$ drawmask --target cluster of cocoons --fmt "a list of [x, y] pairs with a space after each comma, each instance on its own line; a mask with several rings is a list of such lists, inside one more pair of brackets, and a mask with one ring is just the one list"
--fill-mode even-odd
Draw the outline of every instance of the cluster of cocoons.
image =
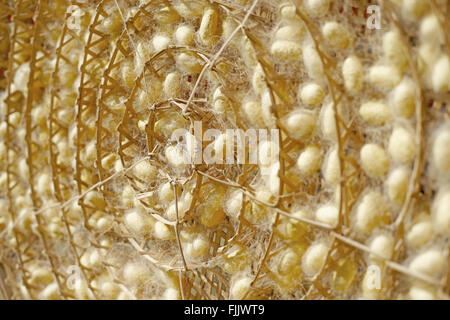
[[[11, 298], [22, 299], [285, 299], [295, 298], [432, 299], [447, 297], [443, 279], [448, 273], [448, 240], [450, 233], [450, 123], [448, 119], [450, 68], [445, 13], [440, 3], [423, 0], [390, 0], [378, 30], [368, 30], [366, 11], [373, 1], [304, 0], [300, 1], [258, 1], [252, 13], [253, 0], [212, 1], [202, 0], [147, 1], [113, 0], [80, 2], [82, 13], [80, 29], [69, 31], [68, 19], [63, 26], [54, 26], [55, 16], [65, 16], [67, 1], [49, 0], [49, 16], [22, 1], [8, 2], [0, 29], [0, 77], [0, 185], [0, 236], [5, 254], [0, 258], [0, 270], [8, 270], [4, 283]], [[244, 158], [258, 157], [257, 164], [223, 163], [231, 141], [225, 130], [238, 128], [246, 133], [246, 144], [253, 128], [257, 132], [277, 130], [279, 140], [257, 140], [257, 150], [245, 149]], [[194, 163], [187, 155], [202, 148], [202, 163]], [[175, 139], [178, 128], [189, 133]], [[20, 260], [19, 270], [8, 267]], [[34, 17], [31, 21], [14, 12]], [[25, 31], [13, 32], [16, 25]]]

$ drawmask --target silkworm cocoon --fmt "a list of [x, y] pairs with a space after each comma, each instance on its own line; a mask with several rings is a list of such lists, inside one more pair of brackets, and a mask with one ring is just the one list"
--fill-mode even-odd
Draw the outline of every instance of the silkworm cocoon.
[[124, 221], [127, 226], [132, 232], [140, 234], [144, 234], [150, 232], [153, 226], [152, 220], [136, 209], [135, 209], [125, 214]]
[[374, 85], [384, 88], [394, 88], [398, 84], [399, 84], [402, 78], [402, 74], [397, 67], [390, 65], [375, 65], [370, 68], [369, 73], [369, 81]]
[[178, 300], [179, 298], [179, 293], [176, 289], [172, 288], [169, 288], [165, 290], [163, 294], [163, 299], [166, 300]]
[[20, 65], [16, 71], [14, 75], [14, 80], [13, 84], [15, 85], [16, 89], [21, 91], [23, 92], [27, 92], [28, 90], [27, 86], [29, 78], [30, 72], [30, 67], [29, 63], [25, 63], [21, 65]]
[[8, 119], [10, 124], [14, 127], [18, 127], [20, 123], [21, 119], [21, 114], [18, 112], [14, 112], [9, 115], [9, 119]]
[[152, 40], [152, 44], [156, 52], [158, 52], [167, 49], [170, 44], [171, 41], [169, 37], [164, 35], [155, 35]]
[[300, 59], [302, 55], [302, 48], [300, 44], [296, 42], [292, 41], [284, 40], [277, 40], [272, 44], [271, 48], [271, 52], [274, 57], [280, 60], [292, 61], [296, 61]]
[[[226, 16], [222, 24], [222, 35], [223, 39], [229, 39], [234, 31], [238, 26], [236, 22], [232, 17], [228, 16]], [[232, 41], [231, 39], [231, 44], [237, 44], [237, 42], [234, 37]], [[240, 37], [238, 36], [240, 35], [235, 35], [236, 38]]]
[[176, 60], [177, 65], [180, 69], [181, 70], [188, 73], [192, 73], [196, 74], [201, 72], [202, 68], [203, 68], [198, 57], [195, 54], [191, 53], [186, 53], [184, 52], [177, 55]]
[[280, 261], [277, 268], [280, 275], [287, 276], [292, 276], [296, 274], [297, 268], [299, 270], [301, 260], [301, 256], [299, 256], [297, 252], [290, 248], [285, 251]]
[[124, 206], [129, 208], [134, 206], [135, 202], [135, 192], [132, 186], [128, 185], [123, 188], [122, 195], [121, 199]]
[[261, 94], [261, 105], [262, 115], [264, 123], [267, 128], [275, 128], [277, 119], [276, 118], [273, 111], [273, 107], [274, 107], [270, 90], [268, 88], [263, 92]]
[[189, 164], [188, 159], [185, 159], [185, 156], [182, 148], [178, 145], [174, 146], [168, 146], [165, 151], [165, 156], [169, 164], [173, 167], [178, 169], [182, 168], [187, 164]]
[[99, 266], [100, 266], [101, 260], [101, 258], [99, 254], [99, 251], [94, 249], [95, 250], [91, 250], [85, 251], [85, 253], [81, 256], [80, 261], [82, 265], [88, 268], [95, 268]]
[[432, 223], [430, 219], [426, 219], [415, 224], [410, 228], [408, 234], [407, 232], [406, 240], [409, 245], [414, 248], [418, 248], [425, 244], [432, 238], [433, 234], [433, 227]]
[[150, 43], [147, 41], [141, 41], [136, 45], [135, 64], [136, 74], [140, 74], [142, 71], [144, 67], [146, 62], [150, 59], [153, 52], [152, 51]]
[[186, 128], [186, 121], [182, 115], [181, 115], [177, 112], [169, 112], [163, 116], [157, 121], [156, 122], [154, 126], [154, 131], [157, 132], [162, 135], [166, 138], [171, 138], [172, 135], [175, 130], [182, 128]]
[[177, 12], [172, 6], [166, 6], [162, 8], [153, 13], [157, 22], [162, 25], [170, 25], [175, 23], [180, 19], [180, 15]]
[[[190, 202], [192, 201], [192, 196], [190, 193], [186, 193], [181, 199], [178, 199], [178, 218], [181, 219], [183, 218], [185, 214], [188, 210], [190, 206]], [[177, 217], [175, 202], [173, 202], [168, 208], [166, 214], [169, 219], [173, 221], [176, 221]]]
[[259, 95], [263, 94], [266, 89], [267, 91], [267, 85], [264, 71], [261, 65], [262, 64], [257, 64], [257, 65], [253, 74], [252, 79], [252, 86], [254, 91]]
[[388, 147], [389, 153], [396, 161], [404, 163], [413, 160], [416, 154], [416, 144], [413, 135], [407, 130], [401, 127], [396, 127], [393, 131], [390, 138]]
[[275, 39], [278, 40], [290, 40], [295, 41], [300, 40], [304, 37], [305, 30], [303, 25], [298, 23], [294, 23], [296, 24], [290, 24], [282, 27], [277, 30], [275, 34]]
[[53, 188], [52, 189], [53, 184], [50, 175], [43, 173], [38, 177], [36, 189], [41, 195], [45, 195], [49, 196], [52, 192]]
[[288, 20], [291, 20], [296, 19], [297, 15], [296, 14], [296, 7], [294, 4], [287, 2], [286, 3], [282, 3], [280, 6], [280, 14], [282, 19], [290, 21]]
[[117, 299], [121, 291], [119, 286], [113, 282], [109, 281], [106, 281], [101, 284], [99, 289], [100, 291], [106, 298], [111, 299]]
[[321, 86], [315, 83], [310, 83], [300, 88], [299, 95], [303, 103], [313, 106], [318, 104], [322, 102], [325, 96], [325, 92]]
[[[362, 284], [363, 297], [366, 299], [377, 299], [379, 296], [381, 292], [381, 284], [382, 286], [381, 280], [379, 277], [380, 275], [374, 273], [371, 269], [367, 269], [363, 279]], [[380, 285], [378, 288], [378, 284]]]
[[[276, 145], [272, 142], [274, 141], [262, 141], [259, 147], [258, 153], [259, 161], [259, 165], [262, 167], [267, 167], [271, 166], [276, 159], [277, 161], [275, 153], [276, 151]], [[270, 169], [269, 172], [270, 174]]]
[[418, 285], [414, 285], [410, 288], [409, 292], [409, 296], [411, 300], [433, 300], [436, 298], [432, 288], [427, 287], [429, 286]]
[[[221, 89], [220, 87], [215, 90], [213, 97], [213, 107], [215, 111], [219, 113], [223, 113], [229, 110], [230, 106], [230, 102], [228, 98], [225, 94], [223, 94]], [[254, 86], [254, 90], [256, 91], [255, 87], [255, 83]]]
[[389, 176], [386, 183], [387, 193], [389, 197], [392, 202], [398, 205], [402, 205], [405, 201], [406, 195], [408, 188], [409, 179], [411, 175], [410, 170], [404, 167], [399, 167], [393, 171]]
[[166, 182], [166, 183], [160, 185], [159, 189], [158, 190], [158, 195], [159, 199], [163, 202], [168, 202], [173, 200], [174, 198], [174, 189], [171, 183], [170, 182]]
[[53, 282], [44, 288], [39, 294], [39, 298], [43, 300], [59, 300], [60, 298], [59, 290], [58, 286], [56, 282]]
[[303, 256], [302, 261], [303, 272], [309, 276], [313, 276], [318, 273], [326, 261], [329, 249], [328, 245], [322, 242], [313, 244], [309, 247]]
[[439, 130], [434, 141], [432, 149], [432, 157], [433, 163], [437, 169], [443, 172], [450, 172], [450, 128], [446, 127], [440, 130]]
[[390, 259], [393, 253], [394, 247], [394, 241], [392, 237], [388, 235], [379, 235], [372, 240], [370, 244], [370, 249], [373, 254], [370, 255], [370, 258], [376, 261], [380, 259], [380, 257], [386, 259]]
[[231, 295], [232, 299], [236, 300], [240, 300], [244, 298], [245, 294], [250, 290], [250, 285], [252, 281], [252, 279], [248, 277], [242, 277], [237, 279], [233, 282], [233, 283], [231, 287]]
[[373, 125], [383, 125], [392, 120], [392, 112], [385, 103], [377, 101], [371, 101], [365, 103], [361, 105], [359, 112], [360, 115], [364, 120]]
[[433, 69], [432, 78], [432, 86], [434, 91], [438, 93], [442, 93], [450, 91], [450, 58], [446, 55], [442, 55], [439, 59], [435, 64]]
[[164, 240], [170, 240], [174, 238], [174, 234], [173, 233], [169, 228], [169, 227], [162, 222], [160, 221], [156, 221], [154, 227], [154, 235], [157, 239]]
[[163, 85], [164, 91], [167, 97], [171, 98], [175, 98], [179, 96], [181, 88], [181, 78], [180, 74], [176, 72], [172, 72], [167, 75], [164, 81]]
[[132, 285], [141, 286], [145, 284], [146, 282], [150, 280], [151, 276], [151, 274], [149, 268], [142, 264], [135, 262], [128, 262], [124, 267], [123, 272], [123, 276], [126, 282], [132, 284]]
[[29, 283], [34, 285], [43, 284], [47, 285], [52, 283], [54, 279], [52, 272], [46, 268], [42, 267], [30, 267], [28, 270], [30, 273]]
[[[279, 170], [280, 166], [279, 162], [274, 162], [270, 167], [269, 176], [267, 180], [266, 179], [266, 183], [270, 191], [273, 195], [277, 195], [279, 194], [280, 184], [280, 179], [278, 175]], [[262, 173], [265, 174], [265, 172]]]
[[316, 220], [324, 223], [332, 227], [333, 227], [337, 226], [339, 219], [339, 211], [337, 207], [332, 205], [324, 205], [326, 206], [321, 206], [316, 212]]
[[435, 278], [439, 276], [444, 271], [445, 263], [445, 258], [442, 253], [438, 250], [434, 249], [430, 249], [422, 253], [414, 258], [411, 262], [409, 266], [410, 270], [420, 273], [428, 275]]
[[332, 45], [339, 48], [344, 49], [348, 48], [352, 43], [352, 38], [351, 34], [346, 27], [339, 23], [334, 21], [332, 21], [324, 24], [322, 28], [322, 33], [325, 39]]
[[433, 221], [435, 230], [440, 233], [446, 235], [450, 235], [450, 190], [446, 189], [439, 192], [433, 204]]
[[321, 116], [321, 130], [324, 136], [331, 140], [336, 140], [337, 138], [337, 132], [335, 114], [335, 113], [332, 102], [323, 108]]
[[105, 232], [111, 229], [113, 225], [114, 220], [112, 216], [108, 215], [104, 215], [97, 219], [95, 226], [97, 230], [101, 232]]
[[334, 148], [328, 155], [324, 164], [323, 170], [323, 174], [325, 181], [331, 185], [338, 185], [340, 180], [340, 164], [339, 159], [338, 152], [337, 148]]
[[99, 29], [106, 34], [110, 35], [113, 34], [117, 34], [121, 31], [123, 27], [123, 23], [121, 15], [117, 12], [113, 12], [106, 18], [105, 18], [99, 26]]
[[360, 152], [361, 162], [362, 167], [367, 174], [372, 177], [381, 177], [385, 175], [389, 169], [389, 160], [387, 155], [384, 149], [376, 144], [371, 143], [363, 146]]
[[190, 46], [194, 44], [194, 31], [192, 27], [185, 25], [181, 25], [183, 26], [179, 26], [175, 32], [175, 36], [176, 44], [179, 45], [183, 45]]
[[408, 65], [408, 59], [407, 61], [406, 51], [403, 45], [403, 43], [399, 33], [396, 31], [388, 31], [383, 37], [383, 48], [384, 54], [388, 60], [388, 61], [402, 70]]
[[7, 131], [7, 125], [6, 121], [2, 121], [4, 122], [1, 122], [0, 127], [0, 136], [3, 140], [5, 136]]
[[40, 125], [44, 125], [46, 121], [48, 115], [48, 111], [42, 106], [37, 106], [32, 109], [31, 114], [32, 119], [33, 123]]
[[300, 171], [303, 176], [310, 176], [318, 171], [320, 168], [322, 160], [322, 157], [320, 148], [314, 145], [309, 145], [311, 146], [306, 147], [304, 151], [300, 155], [297, 161], [297, 167]]
[[210, 246], [208, 242], [202, 237], [198, 237], [192, 242], [192, 246], [190, 252], [190, 256], [194, 258], [202, 257], [203, 256], [207, 253], [208, 249]]
[[330, 5], [330, 0], [306, 0], [304, 3], [305, 8], [308, 14], [312, 17], [323, 17], [326, 13], [327, 15]]
[[415, 99], [416, 101], [415, 93], [416, 89], [414, 83], [409, 79], [401, 82], [394, 90], [392, 96], [392, 105], [397, 114], [401, 116], [409, 119], [414, 115], [415, 109]]
[[85, 197], [85, 201], [90, 205], [93, 207], [98, 209], [101, 210], [105, 209], [106, 205], [106, 203], [103, 197], [99, 192], [95, 191], [90, 191]]
[[411, 18], [415, 18], [420, 16], [425, 13], [428, 8], [427, 0], [404, 0], [402, 3], [402, 9], [406, 17]]
[[218, 38], [217, 38], [219, 18], [219, 12], [214, 8], [207, 8], [204, 12], [198, 32], [199, 38], [203, 45], [208, 46], [214, 45]]
[[442, 41], [443, 40], [443, 36], [439, 21], [435, 14], [431, 14], [426, 17], [421, 21], [420, 30], [420, 37], [422, 42], [427, 42], [431, 43], [435, 45], [439, 45]]
[[295, 139], [300, 140], [304, 139], [310, 136], [313, 132], [316, 126], [316, 118], [314, 114], [309, 112], [305, 110], [301, 110], [296, 112], [295, 112], [288, 116], [286, 120], [286, 128], [291, 136], [291, 137]]
[[237, 219], [240, 213], [242, 207], [243, 193], [241, 190], [232, 190], [225, 201], [224, 205], [224, 209], [227, 214], [233, 218]]
[[117, 160], [118, 160], [117, 156], [114, 154], [109, 154], [108, 156], [104, 157], [101, 161], [102, 167], [108, 170], [110, 170], [114, 168]]
[[[441, 55], [442, 52], [439, 47], [431, 43], [426, 42], [421, 45], [418, 49], [418, 70], [422, 73], [427, 74], [431, 72], [432, 68]], [[431, 87], [431, 81], [430, 85]]]
[[364, 80], [364, 69], [362, 64], [360, 60], [357, 56], [352, 55], [345, 60], [342, 67], [342, 72], [344, 80], [345, 88], [352, 94], [356, 94], [360, 93], [363, 88]]
[[323, 80], [325, 76], [324, 71], [323, 64], [319, 54], [315, 48], [313, 44], [307, 44], [303, 49], [303, 62], [307, 71], [309, 77], [317, 81]]
[[113, 220], [112, 217], [100, 211], [98, 211], [92, 215], [89, 219], [89, 225], [95, 228], [99, 231], [103, 232], [106, 231], [112, 227]]
[[153, 180], [157, 177], [158, 173], [158, 169], [147, 161], [145, 159], [144, 161], [140, 161], [133, 169], [134, 175], [140, 179], [147, 181], [149, 180]]
[[224, 270], [229, 273], [232, 274], [239, 270], [240, 270], [245, 267], [246, 263], [248, 263], [247, 249], [244, 247], [240, 245], [232, 245], [225, 253], [225, 259], [224, 257], [225, 262], [223, 265]]
[[137, 76], [135, 68], [132, 62], [130, 61], [126, 61], [122, 63], [121, 68], [121, 78], [123, 82], [126, 86], [127, 87], [131, 89], [135, 84]]
[[371, 191], [364, 195], [356, 210], [356, 216], [355, 223], [358, 230], [364, 233], [370, 233], [374, 228], [388, 223], [389, 218], [383, 197], [379, 192], [375, 191]]
[[265, 128], [263, 116], [262, 118], [261, 106], [258, 102], [254, 101], [249, 101], [243, 104], [243, 110], [247, 118], [252, 125], [258, 128]]
[[202, 2], [182, 1], [180, 2], [174, 3], [174, 6], [179, 14], [187, 19], [191, 19], [200, 17], [202, 14], [204, 10], [205, 4]]

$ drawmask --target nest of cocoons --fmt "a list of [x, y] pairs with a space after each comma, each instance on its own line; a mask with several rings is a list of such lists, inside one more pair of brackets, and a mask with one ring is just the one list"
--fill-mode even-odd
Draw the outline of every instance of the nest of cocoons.
[[[258, 0], [192, 1], [100, 0], [79, 2], [66, 0], [15, 0], [3, 5], [0, 17], [0, 122], [0, 298], [23, 299], [440, 299], [449, 297], [450, 173], [450, 30], [448, 24], [449, 4], [442, 0], [397, 0], [371, 1], [349, 0]], [[226, 129], [242, 130], [277, 130], [280, 155], [271, 162], [266, 161], [276, 142], [257, 141], [258, 150], [230, 148]], [[379, 5], [382, 29], [368, 29], [367, 6]], [[74, 3], [83, 13], [74, 28], [67, 10]], [[255, 154], [262, 162], [250, 161]]]

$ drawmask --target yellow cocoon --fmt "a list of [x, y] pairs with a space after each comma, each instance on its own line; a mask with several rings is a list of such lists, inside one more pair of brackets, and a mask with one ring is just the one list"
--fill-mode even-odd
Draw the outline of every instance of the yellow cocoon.
[[370, 250], [375, 254], [371, 254], [370, 257], [373, 260], [377, 261], [381, 258], [379, 257], [386, 259], [390, 259], [393, 253], [394, 249], [394, 241], [392, 237], [388, 235], [379, 235], [372, 239], [372, 240], [370, 244]]
[[302, 49], [301, 45], [297, 42], [285, 40], [277, 40], [272, 44], [271, 48], [271, 52], [274, 56], [275, 57], [280, 60], [292, 61], [296, 61], [300, 59], [302, 55]]
[[313, 106], [321, 103], [325, 97], [325, 93], [321, 86], [315, 83], [310, 83], [300, 88], [299, 95], [303, 103]]
[[391, 201], [397, 205], [401, 205], [405, 200], [408, 188], [409, 180], [411, 174], [410, 170], [404, 167], [399, 167], [393, 171], [389, 176], [386, 183], [387, 189], [387, 193]]
[[308, 111], [304, 110], [300, 110], [293, 113], [287, 117], [286, 122], [286, 128], [290, 134], [294, 139], [301, 140], [310, 136], [314, 130], [316, 126], [316, 118], [314, 114]]
[[392, 120], [392, 112], [385, 103], [377, 101], [371, 101], [365, 103], [361, 105], [359, 112], [360, 115], [364, 120], [373, 125], [383, 125]]
[[361, 164], [364, 170], [369, 176], [374, 177], [381, 177], [385, 175], [389, 169], [389, 160], [384, 149], [379, 146], [375, 144], [370, 143], [363, 146], [360, 152]]
[[329, 247], [326, 243], [322, 242], [318, 242], [310, 246], [307, 250], [303, 256], [302, 261], [303, 272], [309, 276], [313, 276], [320, 271], [326, 260], [329, 251]]
[[383, 197], [379, 192], [375, 191], [370, 191], [364, 195], [356, 210], [356, 215], [355, 224], [357, 229], [363, 233], [370, 233], [373, 229], [377, 227], [385, 224], [389, 222], [389, 218]]
[[432, 238], [433, 234], [433, 225], [430, 218], [425, 220], [418, 222], [411, 227], [408, 232], [406, 238], [407, 244], [414, 248], [418, 248], [425, 244]]
[[450, 235], [450, 190], [446, 187], [440, 191], [437, 195], [435, 200], [434, 200], [432, 209], [433, 213], [433, 221], [435, 230], [439, 233], [446, 235]]
[[446, 263], [445, 258], [441, 252], [435, 249], [430, 249], [422, 253], [415, 257], [411, 262], [409, 266], [410, 270], [420, 273], [428, 275], [436, 278], [444, 271], [445, 263]]
[[327, 15], [330, 5], [330, 0], [306, 0], [304, 3], [305, 8], [308, 14], [312, 17], [323, 17], [326, 13]]
[[339, 23], [334, 21], [325, 23], [325, 24], [322, 28], [322, 33], [326, 40], [332, 45], [341, 49], [346, 49], [351, 45], [353, 40], [351, 34], [346, 27]]
[[392, 158], [401, 163], [406, 163], [411, 161], [414, 159], [417, 150], [415, 140], [412, 134], [406, 129], [401, 127], [396, 127], [393, 131], [390, 138], [388, 147], [389, 153], [392, 157]]
[[321, 165], [322, 159], [321, 151], [319, 147], [314, 145], [310, 145], [305, 148], [300, 155], [297, 161], [297, 167], [300, 171], [303, 176], [310, 176], [315, 173], [319, 170]]
[[346, 86], [347, 91], [354, 95], [360, 93], [363, 88], [364, 82], [364, 69], [362, 64], [360, 60], [357, 56], [352, 55], [345, 60], [342, 67], [342, 72], [344, 80], [345, 88]]
[[339, 211], [337, 207], [333, 205], [324, 205], [326, 206], [321, 206], [316, 212], [316, 220], [324, 223], [332, 227], [336, 227], [338, 223], [339, 219]]
[[437, 132], [432, 148], [432, 159], [434, 164], [436, 168], [442, 172], [446, 172], [446, 173], [450, 172], [450, 127], [445, 127]]

